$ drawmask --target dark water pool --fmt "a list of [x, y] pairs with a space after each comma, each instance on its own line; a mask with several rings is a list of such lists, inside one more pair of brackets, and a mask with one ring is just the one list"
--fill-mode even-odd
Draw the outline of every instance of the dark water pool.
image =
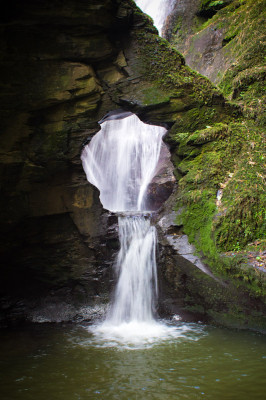
[[85, 327], [69, 325], [39, 325], [19, 329], [0, 332], [1, 364], [1, 400], [73, 400], [77, 399], [122, 400], [176, 400], [180, 399], [245, 400], [261, 400], [266, 398], [266, 338], [259, 334], [234, 331], [194, 324], [185, 326], [184, 334], [178, 337], [156, 343], [150, 346], [128, 348], [110, 344], [106, 348], [104, 342], [95, 338]]

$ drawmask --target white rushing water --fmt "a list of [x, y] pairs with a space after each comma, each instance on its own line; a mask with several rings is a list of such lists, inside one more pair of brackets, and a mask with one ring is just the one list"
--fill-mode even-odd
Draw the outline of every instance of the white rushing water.
[[100, 191], [100, 198], [104, 208], [114, 212], [133, 211], [141, 211], [145, 210], [145, 196], [147, 188], [153, 177], [160, 153], [163, 136], [166, 132], [165, 128], [145, 124], [135, 115], [133, 114], [127, 118], [108, 120], [101, 124], [101, 131], [94, 136], [89, 144], [84, 149], [81, 156], [83, 167], [86, 173], [87, 180], [97, 187]]
[[145, 203], [147, 188], [154, 175], [159, 158], [162, 142], [162, 138], [166, 131], [165, 128], [144, 124], [133, 114], [126, 118], [105, 120], [101, 125], [101, 129], [84, 149], [81, 158], [88, 181], [95, 185], [100, 191], [100, 198], [103, 205], [106, 209], [119, 213], [118, 219], [120, 248], [115, 265], [117, 277], [117, 283], [110, 309], [104, 322], [93, 326], [91, 330], [106, 343], [112, 342], [138, 344], [148, 343], [177, 334], [177, 330], [155, 320], [154, 309], [157, 293], [156, 248], [157, 242], [155, 226], [151, 226]]
[[115, 325], [134, 320], [150, 322], [153, 321], [153, 315], [154, 295], [157, 295], [156, 247], [156, 232], [155, 227], [150, 225], [150, 221], [142, 216], [137, 216], [133, 217], [119, 217], [119, 233], [121, 246], [116, 264], [117, 272], [119, 279], [116, 287], [113, 306], [110, 311], [108, 320]]
[[140, 7], [143, 12], [147, 14], [153, 19], [154, 23], [158, 30], [160, 35], [162, 34], [162, 31], [164, 23], [167, 17], [171, 12], [173, 10], [174, 2], [176, 0], [135, 0], [135, 3]]

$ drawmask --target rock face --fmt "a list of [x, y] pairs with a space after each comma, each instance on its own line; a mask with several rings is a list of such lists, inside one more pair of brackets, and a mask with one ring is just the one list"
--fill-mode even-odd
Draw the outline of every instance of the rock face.
[[158, 164], [157, 169], [155, 172], [155, 175], [147, 190], [147, 208], [152, 211], [156, 211], [160, 208], [173, 192], [176, 182], [174, 174], [174, 167], [171, 161], [171, 154], [164, 143], [162, 146]]
[[188, 65], [210, 79], [222, 89], [225, 95], [237, 102], [242, 107], [245, 114], [248, 118], [256, 118], [260, 124], [264, 124], [264, 113], [265, 95], [263, 91], [265, 77], [264, 50], [265, 35], [264, 28], [264, 20], [265, 4], [263, 0], [227, 0], [218, 2], [207, 0], [176, 0], [174, 12], [168, 19], [164, 29], [165, 35], [170, 41], [185, 57]]
[[[240, 250], [249, 242], [265, 238], [265, 227], [260, 216], [254, 220], [245, 221], [247, 215], [257, 215], [263, 207], [260, 202], [263, 196], [263, 185], [264, 165], [261, 161], [265, 158], [264, 145], [265, 141], [264, 114], [265, 95], [263, 91], [265, 76], [264, 54], [263, 45], [265, 35], [263, 29], [263, 1], [244, 1], [230, 0], [215, 2], [207, 0], [192, 0], [186, 1], [176, 0], [174, 12], [165, 27], [165, 33], [173, 45], [184, 53], [189, 65], [210, 78], [213, 82], [218, 83], [223, 92], [242, 112], [241, 124], [233, 123], [223, 120], [223, 125], [207, 123], [203, 131], [195, 130], [195, 126], [186, 127], [193, 134], [183, 135], [185, 130], [176, 125], [171, 134], [176, 151], [175, 159], [180, 176], [186, 183], [183, 187], [187, 194], [194, 182], [195, 196], [200, 187], [216, 191], [221, 197], [216, 204], [219, 210], [212, 231], [216, 237], [216, 227], [228, 220], [227, 228], [223, 226], [215, 239], [218, 246], [222, 243], [223, 250], [233, 250], [235, 238]], [[235, 144], [227, 146], [225, 137], [229, 134]], [[248, 190], [253, 200], [249, 201], [246, 196]], [[231, 162], [232, 152], [235, 152], [235, 161]], [[244, 206], [247, 212], [239, 211]], [[256, 204], [256, 211], [252, 208], [252, 204]], [[230, 222], [227, 215], [231, 213]], [[227, 157], [230, 151], [231, 156]]]
[[132, 1], [109, 0], [87, 1], [55, 0], [51, 2], [27, 0], [23, 2], [13, 0], [5, 4], [1, 14], [1, 92], [0, 96], [1, 114], [1, 149], [0, 160], [1, 182], [1, 292], [7, 314], [16, 304], [23, 309], [23, 304], [16, 302], [26, 298], [37, 299], [47, 295], [53, 290], [54, 298], [66, 298], [79, 302], [94, 302], [95, 296], [109, 294], [111, 284], [110, 263], [117, 249], [116, 233], [113, 229], [108, 235], [110, 219], [100, 203], [98, 191], [87, 182], [81, 166], [80, 155], [83, 144], [99, 130], [98, 122], [107, 112], [120, 108], [134, 112], [149, 123], [171, 125], [177, 119], [182, 119], [189, 109], [209, 107], [216, 111], [218, 117], [229, 112], [224, 106], [224, 99], [208, 81], [192, 72], [185, 66], [183, 57], [157, 36], [157, 32], [147, 17], [142, 14]]
[[[263, 2], [259, 0], [253, 1], [223, 1], [219, 2], [191, 0], [187, 1], [177, 0], [174, 12], [167, 22], [165, 29], [165, 35], [175, 47], [183, 52], [189, 65], [207, 76], [214, 82], [218, 83], [224, 94], [230, 98], [241, 112], [239, 119], [231, 120], [224, 118], [222, 123], [216, 123], [210, 115], [210, 123], [206, 119], [209, 114], [209, 109], [203, 113], [189, 112], [189, 122], [185, 128], [175, 123], [168, 134], [167, 140], [171, 146], [172, 158], [178, 183], [174, 205], [169, 211], [176, 213], [175, 223], [178, 227], [176, 236], [170, 239], [171, 245], [180, 243], [186, 234], [203, 261], [211, 267], [212, 271], [229, 279], [238, 287], [240, 298], [248, 295], [253, 307], [234, 300], [242, 311], [247, 316], [246, 324], [253, 324], [256, 319], [261, 327], [265, 326], [265, 304], [266, 282], [262, 261], [259, 267], [249, 261], [250, 252], [255, 251], [258, 256], [258, 261], [262, 260], [265, 249], [265, 207], [264, 177], [265, 171], [265, 139], [264, 114], [265, 95], [263, 91], [265, 76], [263, 41]], [[237, 316], [232, 309], [231, 314]]]
[[[197, 252], [195, 246], [189, 243], [188, 237], [184, 232], [184, 227], [180, 221], [180, 217], [184, 209], [176, 209], [176, 200], [178, 196], [179, 188], [170, 196], [158, 214], [156, 222], [157, 226], [159, 246], [159, 271], [160, 295], [159, 312], [163, 315], [170, 315], [177, 314], [185, 321], [195, 321], [213, 322], [230, 327], [235, 327], [243, 329], [253, 329], [265, 332], [265, 304], [262, 298], [257, 298], [253, 295], [248, 294], [247, 288], [241, 288], [241, 279], [237, 282], [230, 278], [230, 274], [226, 275], [220, 271], [220, 274], [214, 273], [221, 262], [217, 257], [215, 268], [212, 264], [212, 271], [207, 264], [207, 257], [203, 257], [203, 252], [199, 253], [199, 248], [197, 244]], [[197, 225], [196, 219], [192, 214], [191, 223]], [[198, 228], [198, 238], [202, 234]], [[248, 276], [253, 279], [251, 271]], [[257, 271], [257, 275], [261, 275], [263, 281], [262, 275]], [[240, 277], [240, 268], [238, 278]]]
[[219, 11], [234, 1], [230, 0], [216, 2], [205, 0], [176, 0], [173, 12], [166, 22], [164, 29], [164, 34], [185, 57], [189, 66], [207, 77], [217, 84], [220, 80], [222, 75], [236, 59], [236, 54], [232, 53], [228, 54], [228, 50], [225, 46], [225, 37], [229, 24], [209, 23]]
[[[135, 113], [145, 122], [172, 127], [168, 140], [172, 148], [176, 178], [187, 173], [185, 165], [180, 167], [180, 157], [185, 158], [187, 150], [180, 152], [176, 143], [181, 133], [204, 129], [214, 123], [229, 123], [239, 111], [226, 102], [221, 93], [206, 79], [188, 68], [183, 57], [163, 39], [159, 38], [149, 18], [143, 15], [132, 0], [63, 0], [26, 0], [22, 2], [13, 0], [5, 4], [1, 14], [1, 91], [0, 95], [1, 133], [0, 171], [1, 175], [1, 281], [0, 285], [3, 318], [14, 319], [30, 317], [34, 321], [75, 319], [82, 304], [91, 305], [91, 312], [86, 312], [88, 319], [97, 312], [98, 303], [106, 300], [113, 284], [112, 279], [111, 264], [117, 250], [116, 217], [104, 210], [100, 204], [98, 191], [87, 182], [81, 166], [80, 155], [82, 148], [100, 128], [98, 122], [111, 111], [121, 109]], [[184, 257], [173, 255], [166, 242], [162, 246], [162, 281], [169, 293], [165, 298], [179, 298], [189, 289], [189, 303], [198, 298], [200, 304], [201, 278], [193, 277], [193, 270], [205, 275], [189, 262], [182, 264]], [[172, 172], [169, 166], [167, 174], [158, 173], [150, 187], [150, 201], [166, 198], [173, 188]], [[186, 284], [182, 273], [178, 273], [178, 263], [192, 272]]]

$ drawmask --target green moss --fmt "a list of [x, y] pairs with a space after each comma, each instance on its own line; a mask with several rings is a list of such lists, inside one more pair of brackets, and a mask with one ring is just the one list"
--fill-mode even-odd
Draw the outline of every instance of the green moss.
[[[133, 38], [135, 41], [134, 47], [136, 52], [135, 62], [131, 67], [136, 74], [143, 74], [148, 82], [152, 83], [154, 89], [147, 93], [147, 100], [150, 104], [152, 100], [151, 92], [157, 96], [164, 97], [166, 92], [169, 98], [182, 97], [182, 101], [190, 108], [194, 106], [212, 105], [213, 99], [219, 99], [218, 103], [222, 103], [223, 99], [219, 90], [206, 78], [194, 71], [184, 65], [184, 59], [182, 55], [172, 48], [170, 44], [165, 40], [148, 33], [140, 30], [134, 33]], [[159, 94], [161, 92], [164, 94]]]
[[203, 190], [197, 190], [180, 197], [177, 207], [186, 206], [184, 210], [178, 218], [177, 223], [184, 225], [184, 231], [188, 236], [190, 241], [195, 244], [197, 250], [202, 252], [208, 259], [216, 259], [216, 248], [213, 240], [212, 239], [212, 221], [216, 208], [213, 193], [211, 191]]
[[229, 43], [236, 37], [239, 32], [239, 29], [234, 29], [233, 32], [227, 32], [227, 33], [224, 37], [222, 44], [224, 46], [225, 46]]
[[203, 306], [201, 305], [192, 305], [190, 306], [186, 306], [185, 310], [186, 308], [186, 310], [191, 312], [193, 313], [204, 314], [205, 312], [205, 310]]
[[265, 332], [266, 320], [265, 316], [263, 312], [256, 312], [256, 310], [249, 310], [245, 313], [243, 312], [243, 308], [239, 307], [231, 307], [230, 312], [218, 312], [211, 310], [209, 313], [214, 320], [221, 325], [239, 329], [247, 329], [249, 328], [264, 332]]
[[[201, 107], [193, 108], [188, 110], [184, 110], [180, 116], [171, 130], [170, 130], [166, 139], [169, 143], [175, 145], [176, 143], [180, 143], [178, 136], [180, 134], [187, 135], [187, 140], [190, 141], [190, 134], [195, 132], [196, 130], [203, 129], [213, 124], [213, 121], [217, 121], [217, 123], [221, 121], [225, 122], [228, 121], [229, 123], [232, 118], [230, 115], [224, 115], [225, 110], [219, 107], [211, 107], [203, 106]], [[214, 130], [219, 128], [217, 128], [219, 124], [218, 124], [216, 124]], [[188, 144], [182, 141], [182, 146]], [[207, 131], [211, 134], [213, 130]]]
[[201, 4], [199, 13], [207, 16], [211, 16], [215, 14], [217, 11], [226, 6], [233, 1], [231, 0], [201, 0]]
[[[220, 256], [225, 251], [235, 250], [236, 246], [241, 250], [250, 242], [264, 239], [266, 230], [265, 206], [266, 202], [264, 187], [265, 183], [265, 150], [263, 132], [252, 123], [243, 122], [226, 124], [221, 123], [193, 132], [172, 132], [171, 141], [176, 144], [176, 168], [180, 172], [179, 185], [176, 208], [184, 210], [178, 217], [177, 223], [182, 226], [190, 241], [195, 245], [196, 249], [217, 272], [231, 276], [239, 284], [245, 284], [255, 297], [265, 294], [265, 282], [253, 268], [247, 268], [246, 260]], [[219, 189], [223, 190], [222, 200], [217, 204], [216, 194]]]
[[[165, 121], [170, 113], [175, 124], [170, 131], [167, 139], [173, 150], [173, 158], [179, 188], [176, 199], [176, 208], [182, 210], [177, 222], [188, 236], [191, 243], [195, 244], [197, 251], [216, 272], [232, 278], [236, 285], [243, 285], [253, 296], [262, 296], [265, 289], [265, 283], [253, 268], [249, 268], [241, 257], [233, 257], [223, 256], [224, 252], [237, 246], [241, 248], [249, 242], [263, 238], [265, 227], [262, 221], [263, 197], [259, 183], [262, 175], [263, 147], [259, 137], [262, 133], [253, 121], [238, 120], [241, 109], [245, 114], [252, 113], [252, 99], [248, 104], [248, 97], [251, 92], [261, 94], [258, 83], [264, 80], [262, 70], [251, 70], [251, 65], [258, 50], [255, 42], [250, 61], [246, 53], [245, 64], [237, 65], [238, 71], [233, 64], [230, 73], [220, 74], [225, 86], [220, 87], [237, 102], [238, 108], [231, 104], [225, 106], [223, 96], [207, 79], [185, 66], [183, 57], [165, 41], [139, 29], [131, 37], [135, 54], [134, 63], [131, 67], [136, 75], [142, 74], [146, 79], [150, 88], [144, 90], [144, 102], [149, 106], [159, 101], [169, 101], [168, 105], [163, 105], [157, 118]], [[250, 30], [244, 19], [246, 11], [252, 12], [254, 8], [250, 1], [233, 1], [215, 14], [210, 24], [218, 24], [225, 34], [224, 53], [228, 52], [229, 60], [233, 52], [240, 59], [244, 53], [241, 44], [242, 26]], [[224, 190], [222, 199], [219, 204], [216, 198], [218, 190]], [[244, 176], [238, 199], [237, 197], [239, 180]], [[259, 161], [255, 161], [255, 156], [249, 150], [251, 145]], [[205, 3], [215, 7], [219, 4], [210, 1]], [[253, 230], [255, 218], [257, 224]], [[253, 142], [260, 144], [254, 147]], [[245, 96], [246, 106], [243, 102]], [[237, 99], [242, 99], [242, 104]]]
[[244, 128], [236, 140], [240, 148], [240, 152], [230, 178], [227, 183], [223, 193], [223, 207], [226, 211], [224, 216], [218, 218], [215, 224], [217, 239], [217, 245], [222, 250], [231, 251], [237, 244], [242, 248], [256, 239], [261, 239], [265, 238], [266, 230], [266, 215], [265, 174], [265, 138], [261, 129], [257, 128], [252, 125], [244, 124]]
[[[264, 63], [265, 53], [265, 33], [264, 29], [265, 11], [265, 2], [262, 0], [252, 1], [248, 0], [240, 2], [235, 0], [230, 6], [216, 14], [225, 27], [225, 33], [223, 41], [225, 48], [225, 56], [236, 60], [227, 71], [221, 76], [220, 87], [226, 96], [233, 99], [243, 106], [244, 115], [255, 120], [260, 124], [264, 123], [263, 114], [264, 111], [261, 105], [265, 100], [265, 91], [263, 91], [265, 76], [265, 67]], [[225, 15], [221, 12], [226, 10]]]
[[[204, 53], [203, 44], [204, 42], [208, 48], [208, 39], [212, 31], [218, 31], [219, 35], [223, 37], [222, 44], [223, 48], [216, 51], [218, 56], [222, 61], [217, 71], [212, 71], [211, 66], [208, 70], [212, 80], [218, 83], [220, 88], [225, 96], [239, 104], [242, 109], [245, 116], [253, 119], [262, 126], [266, 122], [263, 103], [265, 105], [265, 91], [262, 90], [265, 86], [265, 28], [264, 30], [266, 12], [264, 0], [242, 0], [220, 1], [204, 0], [200, 2], [200, 9], [199, 14], [205, 15], [205, 21], [200, 25], [196, 25], [193, 21], [193, 30], [190, 25], [192, 19], [185, 19], [177, 34], [172, 35], [171, 40], [174, 45], [183, 51], [185, 55], [190, 55], [190, 63], [195, 69], [199, 68], [202, 71], [206, 67], [202, 59], [202, 53]], [[244, 74], [247, 79], [252, 79], [252, 83], [243, 83]], [[260, 73], [254, 72], [254, 67], [259, 69]], [[192, 18], [197, 19], [199, 15], [196, 15]]]
[[175, 25], [173, 29], [173, 33], [176, 33], [179, 29], [180, 31], [180, 29], [182, 25], [182, 18], [180, 17], [179, 16], [175, 22]]
[[153, 87], [150, 87], [143, 89], [142, 93], [143, 95], [143, 103], [146, 107], [146, 105], [151, 105], [155, 103], [159, 104], [160, 103], [166, 103], [170, 101], [170, 100], [169, 96], [161, 91], [159, 91], [156, 87], [152, 86]]

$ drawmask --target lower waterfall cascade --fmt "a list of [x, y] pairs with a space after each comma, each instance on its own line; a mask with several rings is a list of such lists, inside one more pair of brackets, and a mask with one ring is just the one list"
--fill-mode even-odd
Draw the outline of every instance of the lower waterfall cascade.
[[126, 321], [130, 321], [134, 320], [141, 321], [153, 321], [153, 297], [157, 295], [156, 253], [156, 232], [155, 227], [150, 225], [150, 221], [142, 216], [128, 216], [124, 217], [119, 217], [118, 221], [120, 241], [121, 247], [118, 256], [116, 265], [119, 278], [115, 291], [114, 302], [107, 320], [115, 324], [120, 324]]
[[155, 303], [158, 292], [157, 281], [156, 248], [157, 244], [156, 229], [151, 223], [151, 214], [146, 208], [146, 194], [147, 188], [154, 175], [159, 158], [163, 136], [166, 132], [166, 128], [145, 124], [140, 121], [136, 115], [132, 114], [123, 119], [102, 120], [101, 129], [84, 148], [81, 157], [88, 181], [96, 186], [100, 191], [100, 199], [105, 208], [118, 214], [118, 220], [120, 249], [115, 264], [117, 282], [113, 298], [108, 312], [105, 321], [92, 327], [93, 332], [106, 338], [135, 342], [168, 336], [174, 334], [174, 329], [169, 327], [155, 319]]

